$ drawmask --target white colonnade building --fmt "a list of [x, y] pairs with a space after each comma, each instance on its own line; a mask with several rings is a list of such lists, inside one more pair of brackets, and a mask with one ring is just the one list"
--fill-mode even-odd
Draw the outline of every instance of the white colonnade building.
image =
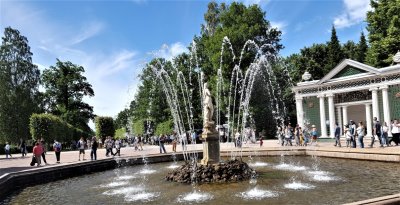
[[349, 59], [344, 60], [320, 80], [315, 80], [307, 81], [311, 76], [307, 71], [303, 76], [304, 81], [297, 84], [291, 89], [295, 94], [297, 118], [298, 124], [302, 127], [306, 127], [311, 128], [312, 124], [316, 126], [321, 137], [334, 137], [334, 133], [335, 123], [338, 123], [342, 128], [352, 120], [356, 123], [362, 121], [365, 125], [367, 129], [367, 136], [371, 136], [372, 131], [373, 117], [377, 117], [381, 124], [387, 123], [389, 126], [392, 119], [400, 119], [400, 51], [393, 58], [395, 63], [390, 66], [382, 68], [375, 68], [365, 64]]

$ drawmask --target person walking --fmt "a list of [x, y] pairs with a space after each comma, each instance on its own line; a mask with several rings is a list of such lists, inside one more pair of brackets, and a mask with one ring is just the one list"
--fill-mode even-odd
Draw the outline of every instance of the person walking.
[[98, 143], [95, 136], [92, 138], [91, 151], [91, 155], [90, 153], [91, 157], [91, 160], [97, 160], [97, 153]]
[[400, 136], [400, 125], [398, 121], [399, 120], [394, 120], [392, 124], [392, 128], [391, 132], [393, 136], [391, 140], [389, 142], [389, 146], [393, 140], [393, 142], [394, 142], [396, 146], [398, 146], [400, 139], [399, 140]]
[[260, 137], [260, 147], [264, 146], [263, 145], [263, 137]]
[[79, 150], [79, 156], [78, 161], [80, 161], [80, 157], [82, 153], [83, 156], [83, 162], [85, 159], [85, 147], [86, 143], [83, 137], [81, 137], [77, 144], [77, 146]]
[[318, 131], [315, 125], [312, 125], [312, 130], [311, 132], [312, 140], [310, 144], [316, 143], [315, 144], [316, 147], [317, 145]]
[[352, 146], [351, 143], [351, 135], [349, 127], [349, 125], [345, 125], [344, 129], [344, 133], [346, 141], [346, 147], [350, 147]]
[[360, 144], [360, 148], [364, 148], [364, 144], [363, 139], [365, 132], [365, 128], [362, 121], [361, 120], [358, 124], [358, 126], [356, 130], [358, 143]]
[[334, 147], [335, 146], [341, 147], [340, 137], [341, 133], [341, 129], [337, 122], [335, 124], [335, 133], [334, 131], [335, 139], [335, 143]]
[[61, 142], [60, 144], [57, 140], [54, 140], [53, 148], [55, 152], [57, 163], [60, 163], [60, 155], [62, 148]]
[[6, 144], [4, 148], [6, 156], [6, 159], [8, 159], [8, 154], [10, 157], [11, 158], [12, 158], [11, 151], [11, 147], [7, 141]]
[[356, 130], [357, 128], [355, 122], [352, 120], [350, 120], [350, 128], [349, 126], [351, 136], [352, 148], [356, 148]]
[[21, 151], [22, 157], [25, 157], [27, 155], [26, 144], [25, 140], [21, 139], [20, 138], [20, 143], [19, 147]]
[[159, 141], [160, 151], [161, 154], [163, 150], [164, 153], [167, 153], [164, 145], [166, 138], [164, 134], [161, 134]]
[[307, 126], [305, 126], [305, 128], [303, 130], [303, 135], [304, 141], [303, 146], [307, 146], [310, 140], [310, 134], [309, 130]]
[[33, 150], [33, 154], [36, 160], [37, 166], [40, 166], [41, 164], [41, 156], [43, 152], [43, 150], [41, 144], [42, 143], [36, 142], [34, 147]]
[[177, 137], [175, 132], [172, 136], [171, 134], [172, 144], [172, 151], [175, 152], [176, 152], [177, 142]]
[[140, 134], [138, 137], [138, 149], [140, 146], [140, 149], [138, 150], [143, 151], [143, 138]]
[[114, 156], [118, 154], [118, 156], [120, 156], [121, 142], [119, 139], [116, 139], [114, 143], [114, 145], [116, 149], [116, 152], [112, 155]]
[[373, 148], [374, 142], [375, 142], [375, 138], [378, 138], [379, 142], [381, 147], [383, 147], [382, 141], [381, 138], [381, 125], [379, 121], [378, 119], [377, 121], [377, 117], [374, 117], [373, 122], [373, 129], [371, 139], [371, 145], [370, 143], [369, 147]]
[[112, 149], [113, 147], [113, 142], [110, 136], [108, 136], [104, 143], [104, 145], [106, 148], [106, 155], [108, 158], [109, 154], [113, 155]]
[[46, 158], [45, 153], [46, 155], [46, 144], [43, 138], [42, 138], [40, 142], [40, 144], [42, 148], [42, 153], [41, 155], [43, 159], [43, 161], [45, 164], [46, 165], [48, 164]]
[[296, 124], [295, 131], [295, 136], [294, 134], [296, 146], [300, 146], [300, 133], [299, 128], [300, 130], [299, 124]]
[[381, 127], [381, 137], [383, 146], [389, 146], [388, 135], [388, 131], [389, 129], [386, 122], [385, 121]]

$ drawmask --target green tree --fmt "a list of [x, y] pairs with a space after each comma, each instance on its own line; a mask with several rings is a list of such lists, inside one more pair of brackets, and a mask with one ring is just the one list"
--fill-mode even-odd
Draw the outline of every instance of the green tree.
[[331, 37], [330, 41], [327, 44], [327, 62], [324, 69], [324, 73], [326, 73], [333, 69], [335, 66], [343, 60], [344, 56], [340, 43], [340, 42], [337, 36], [335, 27], [333, 26], [332, 25]]
[[364, 63], [365, 61], [368, 49], [367, 41], [366, 40], [365, 36], [363, 32], [361, 32], [361, 34], [359, 42], [357, 46], [356, 58], [355, 60], [359, 62]]
[[63, 62], [57, 59], [56, 65], [44, 70], [42, 79], [45, 90], [46, 88], [45, 95], [47, 106], [47, 110], [52, 113], [58, 116], [61, 116], [62, 119], [76, 127], [86, 132], [91, 132], [88, 123], [89, 119], [94, 119], [95, 115], [93, 113], [93, 107], [83, 101], [83, 97], [87, 96], [91, 97], [95, 95], [91, 85], [83, 74], [85, 71], [83, 67], [72, 63], [68, 61], [67, 62]]
[[370, 48], [367, 53], [366, 62], [370, 65], [377, 67], [382, 67], [390, 65], [392, 62], [392, 56], [396, 54], [400, 47], [400, 4], [399, 0], [372, 0], [371, 3], [372, 10], [367, 13], [367, 29], [369, 33], [369, 40]]
[[359, 56], [359, 46], [352, 41], [350, 40], [343, 44], [343, 50], [344, 58], [348, 59], [357, 60]]
[[116, 130], [115, 131], [115, 139], [119, 139], [123, 140], [121, 139], [126, 139], [126, 129], [124, 128], [120, 128]]
[[110, 136], [113, 137], [115, 133], [114, 121], [112, 117], [108, 117], [98, 116], [95, 118], [96, 136], [103, 138]]
[[127, 108], [125, 108], [125, 109], [119, 112], [115, 120], [115, 127], [118, 129], [123, 128], [127, 130], [128, 128], [128, 121], [130, 117], [131, 113], [131, 110]]
[[143, 135], [145, 132], [145, 127], [144, 125], [145, 121], [143, 120], [135, 120], [137, 121], [132, 121], [134, 122], [130, 125], [132, 126], [131, 129], [134, 135], [138, 136], [139, 135]]
[[29, 119], [32, 113], [37, 112], [39, 103], [38, 100], [40, 77], [40, 72], [36, 65], [32, 63], [32, 54], [26, 37], [21, 35], [19, 31], [11, 28], [12, 27], [6, 27], [4, 33], [0, 50], [0, 141], [9, 141], [16, 144], [20, 138], [28, 139], [30, 135], [29, 128]]

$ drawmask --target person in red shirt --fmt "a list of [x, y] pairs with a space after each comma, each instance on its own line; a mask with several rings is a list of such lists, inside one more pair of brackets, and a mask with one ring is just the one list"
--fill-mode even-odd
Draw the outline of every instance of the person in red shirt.
[[41, 164], [41, 156], [43, 152], [43, 149], [39, 142], [36, 142], [36, 143], [33, 149], [33, 154], [35, 157], [37, 162], [37, 166], [40, 166]]

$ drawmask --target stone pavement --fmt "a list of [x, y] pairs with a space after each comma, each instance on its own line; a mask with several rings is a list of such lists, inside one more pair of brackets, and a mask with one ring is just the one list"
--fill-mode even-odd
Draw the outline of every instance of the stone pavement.
[[[296, 147], [295, 146], [289, 147], [282, 147], [285, 149], [305, 149], [313, 151], [346, 153], [369, 154], [394, 155], [400, 155], [400, 146], [395, 146], [382, 148], [378, 147], [360, 149], [362, 148], [344, 148], [346, 147], [338, 148], [333, 146], [333, 143], [330, 139], [329, 142], [319, 142], [318, 146]], [[0, 176], [6, 173], [30, 169], [36, 169], [36, 166], [32, 167], [29, 165], [32, 157], [32, 153], [28, 153], [27, 157], [22, 158], [20, 154], [14, 154], [12, 159], [5, 159], [5, 155], [0, 155]], [[90, 150], [85, 150], [85, 161], [78, 161], [79, 151], [65, 151], [61, 152], [61, 163], [56, 165], [56, 160], [54, 152], [52, 151], [47, 152], [46, 157], [48, 164], [42, 166], [58, 166], [75, 163], [84, 163], [90, 160]], [[121, 149], [121, 157], [129, 157], [146, 156], [154, 154], [159, 154], [159, 147], [154, 145], [145, 145], [142, 151], [135, 151], [133, 147], [125, 147]], [[282, 149], [277, 140], [264, 140], [263, 148], [258, 145], [260, 144], [243, 144], [242, 150], [246, 152], [251, 151], [268, 151]], [[221, 152], [238, 151], [241, 149], [235, 148], [233, 143], [221, 143]], [[105, 149], [98, 149], [97, 154], [97, 159], [99, 160], [109, 158], [105, 156]], [[202, 150], [202, 144], [198, 144], [196, 145], [188, 145], [187, 151]], [[172, 152], [172, 145], [165, 145], [168, 154]], [[177, 151], [182, 152], [182, 146], [177, 145]], [[368, 140], [364, 144], [369, 145]], [[114, 157], [118, 159], [118, 156]]]

